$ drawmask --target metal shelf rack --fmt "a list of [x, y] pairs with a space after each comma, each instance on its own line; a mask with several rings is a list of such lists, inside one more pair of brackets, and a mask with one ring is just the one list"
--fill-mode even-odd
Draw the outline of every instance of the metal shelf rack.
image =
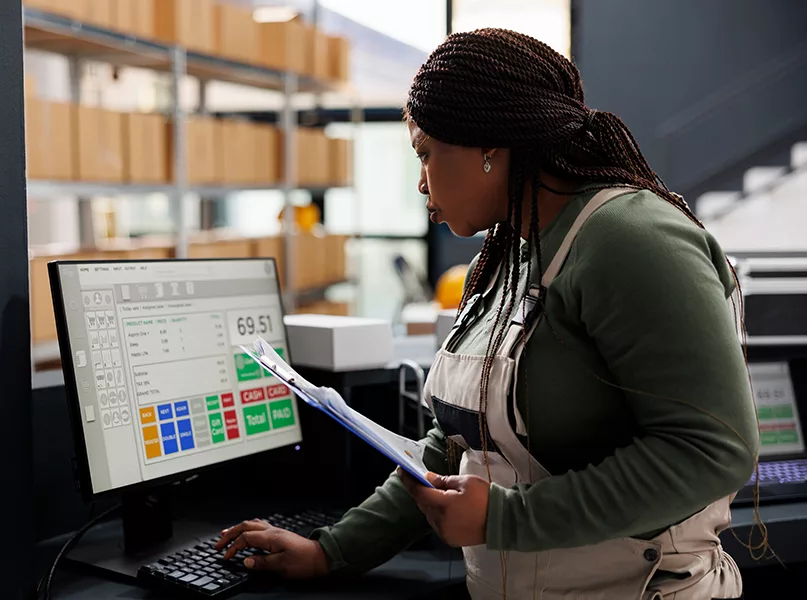
[[[170, 195], [176, 236], [176, 257], [187, 257], [188, 243], [188, 221], [184, 199], [188, 193], [196, 193], [203, 197], [223, 197], [232, 192], [248, 190], [279, 190], [285, 193], [285, 206], [291, 206], [291, 192], [300, 188], [317, 192], [327, 187], [298, 187], [296, 163], [289, 158], [296, 156], [296, 132], [298, 117], [293, 101], [295, 94], [337, 92], [349, 98], [354, 123], [362, 121], [362, 110], [355, 105], [354, 96], [348, 86], [340, 83], [321, 81], [291, 73], [190, 51], [180, 46], [174, 46], [113, 31], [60, 16], [25, 7], [24, 14], [25, 47], [60, 54], [68, 58], [71, 77], [71, 101], [80, 103], [82, 62], [90, 60], [163, 72], [170, 75], [171, 103], [170, 117], [173, 123], [173, 181], [164, 185], [136, 185], [65, 181], [28, 181], [29, 195], [46, 198], [61, 195], [77, 196], [81, 204], [89, 205], [83, 199], [95, 196], [133, 195], [162, 193]], [[206, 86], [208, 82], [217, 81], [276, 91], [283, 95], [283, 106], [278, 124], [284, 135], [284, 170], [280, 184], [200, 187], [189, 185], [186, 172], [185, 124], [186, 113], [179, 101], [179, 84], [188, 75], [200, 81], [200, 112], [205, 113]], [[284, 301], [286, 308], [293, 311], [299, 297], [293, 270], [295, 248], [293, 211], [286, 210], [283, 230], [286, 283]]]

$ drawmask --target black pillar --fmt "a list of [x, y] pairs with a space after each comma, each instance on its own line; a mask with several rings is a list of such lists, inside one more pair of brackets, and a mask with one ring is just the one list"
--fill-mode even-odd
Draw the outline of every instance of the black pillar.
[[20, 0], [0, 0], [0, 112], [3, 116], [0, 120], [0, 405], [0, 458], [2, 465], [5, 542], [0, 545], [0, 581], [4, 591], [0, 595], [16, 600], [29, 597], [32, 589], [34, 534], [32, 513], [31, 378], [26, 194], [25, 179], [22, 19]]

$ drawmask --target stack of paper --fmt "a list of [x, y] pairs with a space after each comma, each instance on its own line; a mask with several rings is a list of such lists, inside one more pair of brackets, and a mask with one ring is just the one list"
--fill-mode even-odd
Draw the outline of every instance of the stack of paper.
[[324, 412], [338, 422], [381, 452], [424, 484], [431, 487], [425, 476], [428, 470], [423, 462], [424, 446], [420, 443], [398, 435], [381, 426], [349, 407], [340, 394], [331, 388], [318, 387], [305, 380], [284, 361], [265, 340], [259, 337], [252, 346], [240, 346], [243, 350], [264, 368], [286, 384], [295, 394], [308, 404]]

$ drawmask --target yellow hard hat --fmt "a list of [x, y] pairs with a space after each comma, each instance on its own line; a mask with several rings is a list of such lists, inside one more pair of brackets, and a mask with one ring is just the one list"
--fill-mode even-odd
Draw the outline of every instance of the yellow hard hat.
[[[318, 206], [314, 204], [310, 204], [303, 206], [293, 206], [293, 215], [299, 230], [305, 232], [311, 232], [320, 221], [320, 211]], [[285, 218], [285, 208], [280, 211], [278, 219], [282, 223]]]
[[437, 283], [435, 295], [435, 299], [442, 309], [454, 309], [458, 308], [461, 302], [464, 288], [468, 265], [457, 265], [450, 268], [440, 276]]

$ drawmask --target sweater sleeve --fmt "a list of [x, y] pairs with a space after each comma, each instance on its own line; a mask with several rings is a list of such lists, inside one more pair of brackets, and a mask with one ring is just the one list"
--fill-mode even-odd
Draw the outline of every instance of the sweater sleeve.
[[[393, 472], [384, 484], [377, 488], [374, 494], [359, 506], [348, 511], [341, 521], [332, 527], [316, 530], [311, 537], [319, 541], [326, 555], [331, 573], [342, 575], [363, 573], [387, 561], [416, 541], [429, 533], [431, 529], [424, 515], [416, 505], [397, 474]], [[440, 474], [448, 474], [448, 463], [445, 437], [435, 422], [434, 427], [422, 441], [426, 446], [424, 461], [430, 471]]]
[[640, 431], [633, 441], [596, 465], [508, 489], [495, 485], [491, 487], [487, 526], [488, 548], [533, 551], [580, 546], [664, 529], [691, 516], [714, 501], [740, 489], [752, 474], [759, 436], [749, 381], [733, 318], [727, 299], [734, 287], [718, 244], [673, 207], [643, 211], [642, 202], [663, 202], [645, 191], [601, 208], [582, 229], [564, 268], [571, 297], [575, 298], [582, 326], [592, 339], [612, 376], [609, 383], [622, 389]]

